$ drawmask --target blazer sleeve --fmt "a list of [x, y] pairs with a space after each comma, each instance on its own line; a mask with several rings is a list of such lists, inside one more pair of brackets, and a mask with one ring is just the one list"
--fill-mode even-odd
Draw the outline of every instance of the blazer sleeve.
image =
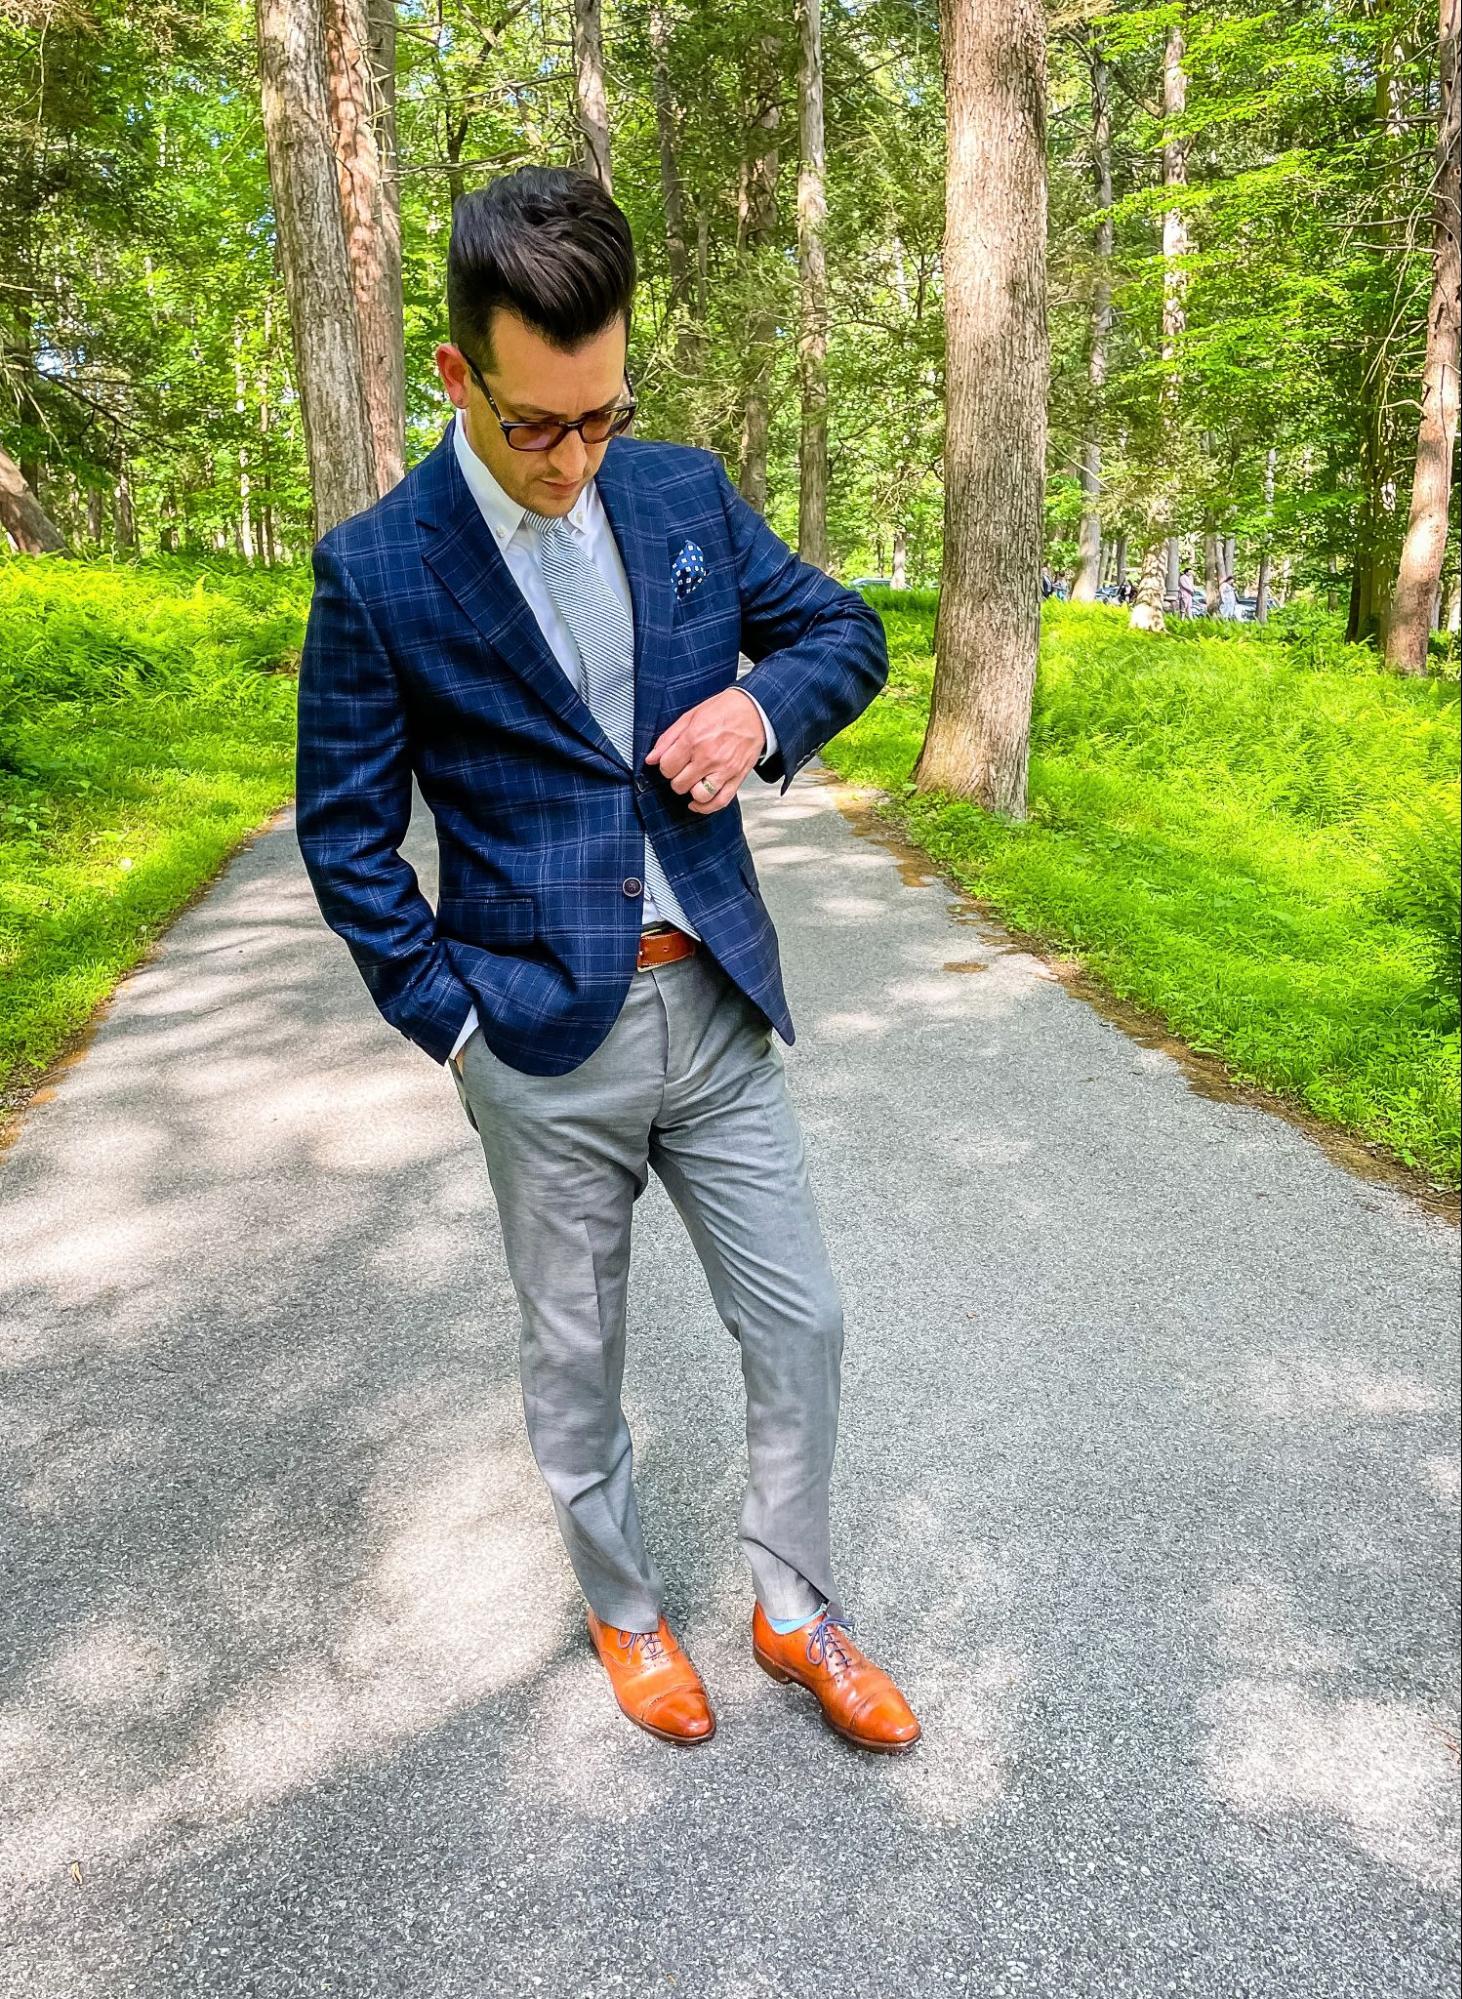
[[415, 871], [398, 853], [412, 814], [412, 774], [404, 700], [388, 653], [340, 554], [326, 535], [313, 550], [315, 585], [300, 662], [296, 764], [296, 836], [324, 921], [342, 938], [383, 1018], [439, 1061], [445, 1062], [472, 1000], [436, 935], [434, 911], [420, 891]]
[[880, 616], [861, 596], [798, 557], [735, 488], [718, 458], [708, 451], [732, 542], [741, 602], [741, 650], [756, 664], [735, 683], [765, 708], [774, 728], [777, 751], [754, 766], [759, 776], [786, 791], [798, 771], [820, 747], [859, 716], [885, 684], [889, 670], [887, 642]]

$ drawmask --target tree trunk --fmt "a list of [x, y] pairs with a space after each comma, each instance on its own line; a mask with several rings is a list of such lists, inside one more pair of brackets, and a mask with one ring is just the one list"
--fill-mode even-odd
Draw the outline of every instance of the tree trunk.
[[378, 496], [371, 436], [363, 384], [361, 346], [342, 218], [325, 79], [324, 28], [317, 0], [256, 0], [264, 129], [273, 196], [281, 268], [289, 304], [295, 369], [311, 477], [317, 536], [372, 504]]
[[573, 42], [578, 120], [584, 147], [581, 169], [599, 182], [607, 192], [612, 192], [609, 121], [603, 67], [602, 25], [600, 0], [573, 0]]
[[124, 454], [119, 456], [114, 491], [115, 542], [118, 554], [132, 556], [138, 554], [138, 540], [135, 510], [128, 463]]
[[64, 537], [42, 508], [19, 464], [0, 447], [0, 523], [11, 537], [18, 552], [28, 554], [71, 553]]
[[[1391, 536], [1394, 519], [1395, 487], [1390, 418], [1382, 374], [1383, 356], [1377, 355], [1366, 366], [1361, 387], [1362, 416], [1361, 493], [1352, 563], [1346, 634], [1347, 642], [1384, 644], [1394, 560]], [[1380, 335], [1371, 336], [1379, 344]]]
[[1276, 450], [1271, 446], [1266, 455], [1264, 482], [1264, 498], [1266, 525], [1256, 584], [1256, 622], [1266, 622], [1269, 610], [1269, 583], [1271, 564], [1270, 546], [1275, 489]]
[[[1163, 551], [1159, 544], [1171, 536], [1176, 507], [1176, 484], [1181, 463], [1181, 399], [1177, 363], [1186, 326], [1187, 271], [1183, 261], [1190, 247], [1185, 213], [1177, 203], [1170, 203], [1163, 215], [1163, 264], [1162, 354], [1165, 370], [1159, 395], [1158, 451], [1163, 462], [1154, 475], [1145, 511], [1147, 518], [1139, 588], [1129, 621], [1135, 629], [1162, 630], [1164, 626], [1161, 603]], [[1173, 124], [1186, 110], [1184, 17], [1181, 11], [1169, 28], [1164, 54], [1163, 85], [1164, 142], [1163, 149], [1163, 183], [1170, 191], [1187, 185], [1187, 139], [1173, 132]], [[1167, 560], [1170, 588], [1177, 587], [1171, 552]], [[1147, 601], [1154, 586], [1160, 593], [1155, 603]]]
[[1459, 27], [1462, 23], [1462, 0], [1439, 0], [1440, 105], [1436, 151], [1433, 229], [1433, 278], [1427, 329], [1421, 408], [1409, 520], [1398, 567], [1386, 640], [1386, 661], [1396, 671], [1417, 674], [1426, 670], [1431, 608], [1437, 597], [1445, 553], [1453, 455], [1458, 426], [1459, 290], [1462, 286], [1462, 263], [1459, 259], [1459, 179], [1462, 167], [1462, 92], [1459, 88]]
[[1021, 819], [1026, 815], [1029, 722], [1039, 639], [1049, 349], [1046, 326], [1045, 10], [1034, 0], [940, 0], [941, 48], [946, 90], [946, 215], [943, 265], [947, 325], [944, 560], [935, 643], [936, 665], [928, 728], [914, 781]]
[[890, 582], [895, 589], [903, 589], [907, 587], [907, 530], [900, 524], [893, 531], [893, 550]]
[[[1395, 396], [1392, 383], [1394, 344], [1390, 304], [1382, 301], [1377, 319], [1366, 329], [1360, 351], [1359, 405], [1362, 416], [1362, 498], [1358, 514], [1346, 637], [1352, 642], [1374, 642], [1384, 651], [1400, 542], [1396, 512], [1398, 461]], [[1411, 145], [1403, 84], [1408, 58], [1406, 31], [1393, 0], [1379, 0], [1374, 10], [1381, 27], [1373, 90], [1373, 111], [1376, 133], [1370, 166], [1379, 190], [1381, 217], [1369, 248], [1378, 254], [1399, 289], [1409, 245], [1400, 213], [1406, 202], [1410, 170], [1404, 158]]]
[[658, 139], [661, 195], [665, 218], [667, 267], [670, 281], [667, 313], [674, 325], [676, 368], [683, 379], [693, 379], [701, 373], [706, 345], [696, 282], [696, 269], [688, 237], [684, 194], [679, 164], [680, 113], [672, 87], [669, 68], [671, 30], [665, 0], [650, 0], [648, 23], [652, 52], [652, 87]]
[[382, 496], [398, 483], [405, 471], [404, 338], [398, 186], [395, 175], [394, 100], [395, 22], [392, 0], [325, 0], [327, 84], [335, 139], [340, 204], [360, 338], [364, 389], [374, 458], [377, 494]]
[[1154, 540], [1144, 549], [1135, 600], [1128, 620], [1132, 628], [1161, 634], [1165, 627], [1163, 603], [1165, 578], [1163, 544]]
[[1462, 631], [1462, 572], [1454, 568], [1444, 583], [1439, 614], [1439, 628], [1451, 637], [1457, 637]]
[[[749, 100], [754, 112], [749, 121], [749, 154], [744, 161], [738, 219], [738, 247], [753, 256], [774, 246], [776, 234], [776, 188], [779, 169], [780, 77], [780, 39], [771, 34], [753, 38]], [[746, 350], [751, 368], [744, 397], [738, 490], [759, 511], [766, 506], [770, 385], [774, 361], [777, 320], [776, 303], [767, 286], [761, 286], [758, 305], [746, 314]]]
[[1204, 558], [1205, 606], [1208, 615], [1213, 616], [1219, 610], [1222, 567], [1219, 536], [1215, 530], [1206, 530], [1203, 538]]
[[271, 367], [273, 316], [271, 299], [266, 295], [263, 306], [263, 354], [258, 388], [260, 445], [259, 458], [263, 483], [263, 499], [260, 511], [260, 527], [263, 558], [267, 566], [273, 567], [278, 559], [274, 525], [271, 414]]
[[235, 413], [240, 419], [240, 440], [237, 452], [237, 467], [238, 513], [236, 533], [239, 554], [252, 565], [256, 553], [253, 516], [253, 498], [248, 451], [244, 438], [247, 402], [241, 352], [243, 336], [242, 328], [236, 326], [234, 336]]
[[[1088, 420], [1082, 455], [1081, 478], [1084, 500], [1078, 536], [1078, 561], [1072, 588], [1072, 600], [1089, 601], [1096, 598], [1100, 574], [1102, 534], [1101, 508], [1102, 420], [1107, 368], [1107, 343], [1112, 325], [1111, 280], [1113, 229], [1110, 213], [1103, 213], [1096, 224], [1093, 244], [1096, 261], [1088, 352]], [[1100, 210], [1109, 211], [1112, 199], [1110, 73], [1094, 39], [1089, 50], [1091, 84], [1092, 166], [1096, 203]]]
[[800, 46], [799, 83], [801, 157], [797, 187], [798, 256], [801, 316], [799, 363], [801, 398], [798, 552], [803, 560], [825, 571], [830, 567], [827, 527], [828, 470], [826, 357], [828, 300], [824, 248], [826, 216], [820, 0], [795, 0]]

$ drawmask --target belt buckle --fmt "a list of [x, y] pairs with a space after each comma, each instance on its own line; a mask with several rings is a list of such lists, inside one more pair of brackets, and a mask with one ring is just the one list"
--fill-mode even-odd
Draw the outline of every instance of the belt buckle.
[[666, 961], [654, 955], [646, 955], [646, 937], [682, 938], [693, 947], [694, 941], [676, 925], [663, 921], [653, 925], [642, 927], [639, 944], [636, 970], [650, 969], [654, 964]]

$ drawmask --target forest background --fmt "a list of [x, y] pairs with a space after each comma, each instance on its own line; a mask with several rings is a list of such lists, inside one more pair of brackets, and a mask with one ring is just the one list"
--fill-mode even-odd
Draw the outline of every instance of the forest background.
[[[1040, 530], [1018, 534], [949, 477], [969, 402], [952, 402], [947, 250], [998, 220], [948, 169], [950, 139], [999, 37], [970, 44], [957, 80], [949, 58], [963, 0], [832, 0], [810, 66], [805, 8], [780, 0], [588, 0], [322, 9], [325, 111], [390, 198], [346, 244], [389, 238], [399, 259], [399, 395], [374, 432], [382, 488], [435, 443], [449, 414], [432, 366], [453, 200], [523, 163], [582, 160], [608, 182], [633, 225], [642, 273], [630, 354], [642, 434], [709, 445], [789, 544], [874, 596], [896, 657], [888, 692], [825, 760], [869, 784], [955, 877], [1250, 1079], [1447, 1185], [1457, 1181], [1455, 808], [1458, 591], [1455, 305], [1441, 556], [1409, 672], [1386, 670], [1437, 331], [1439, 190], [1455, 120], [1456, 12], [1408, 2], [1057, 7], [1010, 50], [1041, 110], [1045, 211], [1027, 246], [1047, 336]], [[318, 426], [313, 461], [300, 384], [303, 282], [280, 223], [280, 148], [313, 110], [289, 36], [312, 9], [224, 0], [4, 0], [0, 7], [0, 488], [0, 888], [1, 1066], [17, 1103], [164, 923], [290, 791], [293, 668], [315, 534], [343, 509]], [[1042, 564], [1076, 603], [1048, 602], [1029, 724], [1029, 791], [999, 809], [918, 769], [938, 671], [979, 678], [981, 660], [940, 656], [933, 615], [953, 554], [980, 533], [1002, 537], [1032, 592]], [[352, 124], [352, 21], [389, 101], [389, 143], [370, 149]], [[1154, 552], [1167, 632], [1135, 632], [1112, 600]], [[994, 341], [978, 368], [987, 412], [1018, 407], [1029, 388]], [[1174, 618], [1181, 567], [1196, 575], [1196, 619]], [[1228, 575], [1249, 618], [1216, 618]]]

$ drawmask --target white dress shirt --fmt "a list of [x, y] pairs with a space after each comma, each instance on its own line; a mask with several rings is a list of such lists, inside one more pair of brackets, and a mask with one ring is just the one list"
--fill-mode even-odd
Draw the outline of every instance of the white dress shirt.
[[[545, 585], [540, 562], [541, 546], [538, 534], [524, 519], [529, 509], [509, 496], [488, 466], [471, 448], [459, 409], [453, 427], [453, 444], [464, 478], [555, 658], [572, 683], [579, 685], [579, 657], [575, 641]], [[590, 479], [566, 518], [586, 543], [587, 553], [632, 618], [631, 593], [620, 553], [594, 479]], [[766, 741], [759, 765], [774, 754], [778, 745], [771, 721], [749, 690], [743, 690], [762, 718]], [[480, 1022], [475, 1005], [470, 1007], [449, 1057], [454, 1059]], [[643, 900], [643, 925], [661, 920], [647, 884]]]

